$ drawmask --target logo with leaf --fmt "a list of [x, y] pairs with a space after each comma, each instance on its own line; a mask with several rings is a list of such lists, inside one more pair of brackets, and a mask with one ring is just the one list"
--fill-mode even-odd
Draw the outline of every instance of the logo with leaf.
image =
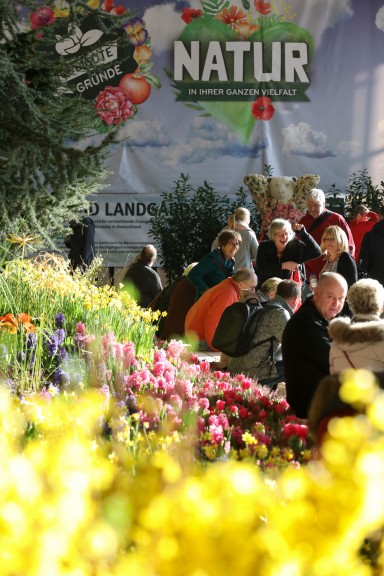
[[[281, 81], [258, 81], [255, 77], [255, 65], [252, 52], [255, 43], [262, 44], [262, 69], [267, 72], [271, 70], [277, 42], [281, 44], [292, 43], [303, 45], [308, 55], [308, 67], [313, 56], [314, 42], [310, 33], [292, 21], [298, 16], [284, 0], [269, 2], [262, 0], [243, 0], [238, 7], [228, 0], [201, 0], [201, 9], [184, 8], [181, 17], [186, 24], [178, 39], [192, 58], [192, 42], [199, 42], [199, 67], [213, 40], [222, 47], [223, 67], [229, 76], [227, 81], [220, 80], [217, 73], [218, 63], [214, 62], [209, 80], [205, 80], [192, 78], [188, 71], [183, 69], [183, 78], [175, 80], [175, 74], [168, 70], [166, 72], [176, 91], [177, 99], [185, 102], [185, 105], [205, 116], [211, 116], [225, 125], [245, 143], [249, 143], [256, 121], [270, 121], [276, 110], [275, 101], [309, 101], [304, 93], [311, 83], [295, 77], [294, 82], [285, 82], [285, 63], [281, 58]], [[237, 67], [233, 51], [226, 51], [227, 43], [249, 42], [249, 50], [243, 58], [242, 81], [235, 80], [230, 74]], [[208, 88], [212, 88], [210, 96], [206, 97]]]

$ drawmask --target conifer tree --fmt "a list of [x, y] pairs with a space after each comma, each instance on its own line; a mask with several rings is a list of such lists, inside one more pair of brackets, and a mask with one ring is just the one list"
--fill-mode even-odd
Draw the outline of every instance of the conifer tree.
[[[8, 232], [21, 235], [36, 234], [47, 240], [62, 232], [64, 222], [78, 217], [83, 208], [89, 204], [86, 196], [100, 190], [106, 177], [104, 160], [119, 128], [115, 125], [104, 125], [102, 131], [92, 101], [65, 92], [65, 82], [76, 70], [77, 63], [75, 56], [65, 59], [52, 57], [52, 48], [64, 26], [68, 31], [73, 26], [80, 26], [83, 19], [92, 16], [102, 30], [111, 33], [121, 24], [121, 16], [103, 11], [97, 0], [44, 1], [30, 0], [0, 0], [0, 196], [1, 200], [0, 221], [0, 241]], [[30, 17], [37, 9], [42, 21], [32, 26]], [[62, 10], [59, 18], [48, 18], [59, 5]]]

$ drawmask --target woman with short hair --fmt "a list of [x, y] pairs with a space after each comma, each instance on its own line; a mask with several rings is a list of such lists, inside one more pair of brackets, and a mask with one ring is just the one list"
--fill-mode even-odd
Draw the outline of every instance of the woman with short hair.
[[262, 285], [268, 278], [277, 277], [284, 279], [298, 279], [299, 266], [307, 261], [321, 255], [321, 251], [318, 245], [302, 224], [295, 224], [293, 228], [289, 220], [278, 218], [271, 221], [268, 232], [269, 240], [264, 240], [259, 246], [256, 262], [256, 271], [259, 281], [259, 285]]
[[188, 280], [196, 287], [196, 300], [207, 290], [234, 274], [234, 270], [235, 256], [242, 241], [241, 235], [237, 231], [231, 230], [225, 230], [220, 233], [218, 240], [219, 246], [203, 257], [192, 269], [188, 275]]

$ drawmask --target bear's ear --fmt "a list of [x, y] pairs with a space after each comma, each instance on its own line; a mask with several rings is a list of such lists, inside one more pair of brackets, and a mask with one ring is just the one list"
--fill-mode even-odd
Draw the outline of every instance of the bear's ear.
[[294, 176], [293, 175], [292, 180], [296, 183], [297, 182], [297, 178]]

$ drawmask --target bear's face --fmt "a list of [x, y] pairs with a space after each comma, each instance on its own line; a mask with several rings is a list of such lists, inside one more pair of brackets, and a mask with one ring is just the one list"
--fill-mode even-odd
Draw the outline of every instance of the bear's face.
[[296, 178], [287, 176], [281, 176], [279, 177], [272, 177], [268, 178], [271, 197], [280, 203], [287, 203], [291, 201], [294, 195], [296, 188]]

